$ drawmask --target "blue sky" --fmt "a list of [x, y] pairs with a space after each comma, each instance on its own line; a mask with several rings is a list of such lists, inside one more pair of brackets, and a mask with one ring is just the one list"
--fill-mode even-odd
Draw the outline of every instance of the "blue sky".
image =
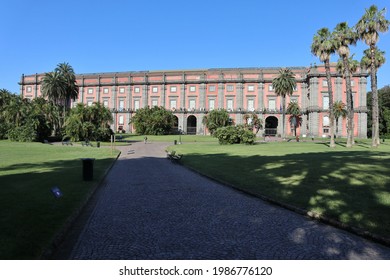
[[[315, 1], [302, 0], [298, 1], [212, 0], [181, 1], [177, 0], [159, 1], [155, 0], [143, 1], [122, 0], [102, 1], [70, 0], [66, 1], [38, 0], [1, 1], [0, 34], [0, 87], [18, 93], [19, 89], [18, 83], [22, 74], [32, 74], [52, 71], [59, 62], [69, 62], [78, 73], [113, 72], [147, 70], [164, 70], [239, 67], [274, 67], [307, 66], [314, 62], [319, 63], [318, 59], [310, 53], [310, 46], [314, 35], [322, 26], [332, 30], [338, 22], [347, 21], [351, 27], [356, 23], [371, 4], [375, 4], [380, 8], [390, 8], [389, 1], [380, 0], [376, 1], [339, 0]], [[390, 32], [382, 35], [378, 46], [387, 53], [387, 62], [378, 72], [378, 87], [390, 84]], [[350, 50], [360, 62], [363, 50], [368, 47], [361, 42]], [[337, 61], [338, 57], [334, 56], [331, 61]], [[390, 20], [390, 11], [386, 16]]]

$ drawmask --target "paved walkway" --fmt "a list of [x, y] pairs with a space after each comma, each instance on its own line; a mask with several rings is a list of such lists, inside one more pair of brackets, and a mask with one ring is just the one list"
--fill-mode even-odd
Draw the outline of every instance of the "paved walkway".
[[73, 230], [73, 243], [68, 240], [66, 244], [72, 244], [66, 258], [77, 259], [390, 259], [390, 248], [382, 246], [341, 230], [314, 221], [295, 213], [267, 203], [259, 199], [242, 193], [209, 180], [167, 160], [163, 143], [134, 143], [133, 145], [121, 148], [122, 154], [87, 209], [86, 213], [80, 219], [78, 228]]

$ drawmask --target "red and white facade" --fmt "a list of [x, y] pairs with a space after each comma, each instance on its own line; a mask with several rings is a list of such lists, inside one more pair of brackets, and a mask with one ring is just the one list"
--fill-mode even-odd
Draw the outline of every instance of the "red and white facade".
[[[114, 131], [122, 130], [133, 133], [133, 129], [129, 122], [138, 109], [147, 106], [162, 106], [172, 111], [177, 118], [177, 128], [188, 134], [208, 134], [207, 130], [202, 123], [203, 116], [213, 109], [223, 108], [228, 110], [232, 121], [236, 124], [242, 124], [246, 113], [256, 113], [263, 122], [263, 129], [258, 133], [270, 135], [281, 134], [282, 128], [281, 97], [276, 95], [272, 87], [272, 81], [278, 74], [279, 68], [234, 68], [230, 69], [214, 69], [171, 71], [150, 71], [107, 73], [83, 74], [76, 75], [79, 92], [79, 97], [74, 103], [81, 102], [87, 104], [98, 102], [111, 109], [114, 120], [112, 127]], [[302, 125], [298, 129], [299, 135], [320, 137], [329, 135], [329, 97], [324, 66], [313, 66], [311, 67], [294, 67], [290, 68], [295, 75], [297, 86], [292, 96], [286, 96], [286, 104], [291, 101], [297, 101], [302, 109]], [[354, 121], [354, 136], [362, 138], [367, 138], [367, 114], [366, 101], [367, 73], [360, 70], [352, 76], [353, 103], [355, 108]], [[41, 80], [44, 74], [23, 75], [20, 82], [20, 94], [25, 98], [33, 98], [41, 96]], [[345, 81], [332, 64], [332, 85], [334, 101], [341, 100], [346, 104], [346, 88]], [[346, 119], [340, 119], [338, 130], [339, 136], [346, 136]], [[286, 133], [292, 135], [293, 133], [286, 117]]]

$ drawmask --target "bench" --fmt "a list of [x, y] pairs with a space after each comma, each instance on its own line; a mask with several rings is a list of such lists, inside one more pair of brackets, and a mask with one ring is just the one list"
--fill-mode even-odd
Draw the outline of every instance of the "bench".
[[62, 145], [73, 145], [71, 141], [69, 140], [65, 140], [67, 141], [62, 141]]
[[176, 154], [176, 152], [174, 151], [166, 151], [167, 153], [167, 158], [174, 162], [177, 162], [181, 160], [179, 159], [181, 159], [183, 155], [181, 154]]
[[88, 141], [83, 141], [81, 142], [82, 146], [92, 146], [90, 147], [94, 146]]

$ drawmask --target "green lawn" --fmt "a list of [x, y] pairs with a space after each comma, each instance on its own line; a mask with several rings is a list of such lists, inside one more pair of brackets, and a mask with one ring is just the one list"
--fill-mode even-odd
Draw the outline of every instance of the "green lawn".
[[[173, 143], [176, 139], [178, 143], [180, 139], [182, 143], [197, 142], [217, 142], [217, 139], [210, 136], [194, 135], [147, 135], [148, 141], [155, 142], [169, 142]], [[128, 141], [144, 141], [145, 136], [141, 135], [129, 134], [122, 134], [122, 138], [123, 140]], [[121, 135], [121, 134], [116, 134], [116, 138], [118, 139]], [[121, 142], [117, 142], [115, 143], [119, 143]]]
[[[107, 148], [99, 148], [51, 145], [38, 143], [17, 143], [0, 140], [0, 259], [32, 259], [39, 258], [42, 252], [48, 245], [53, 237], [60, 229], [69, 216], [73, 214], [100, 180], [117, 155], [117, 152]], [[94, 167], [94, 180], [89, 182], [83, 181], [82, 176], [82, 163], [81, 158], [95, 158]], [[53, 186], [57, 186], [63, 191], [63, 197], [55, 199], [50, 190]]]
[[388, 143], [383, 144], [377, 149], [371, 149], [367, 141], [359, 141], [355, 147], [351, 149], [345, 148], [345, 143], [339, 142], [335, 149], [330, 149], [326, 143], [308, 141], [308, 142], [259, 143], [253, 146], [239, 145], [232, 145], [222, 146], [216, 143], [201, 143], [173, 146], [169, 149], [185, 155], [182, 159], [183, 164], [195, 169], [209, 176], [228, 183], [253, 194], [266, 196], [278, 201], [317, 213], [355, 227], [361, 228], [386, 238], [390, 238], [390, 147]]

